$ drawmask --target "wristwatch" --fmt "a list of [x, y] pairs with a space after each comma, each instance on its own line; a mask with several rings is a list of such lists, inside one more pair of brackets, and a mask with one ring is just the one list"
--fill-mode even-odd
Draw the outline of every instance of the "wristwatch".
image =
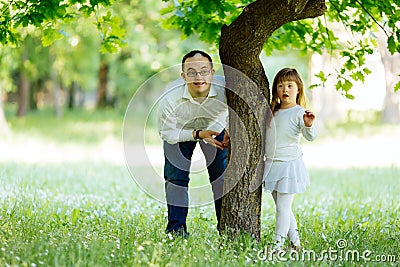
[[199, 135], [202, 130], [201, 129], [197, 129], [197, 131], [195, 128], [196, 133], [195, 134], [195, 140], [202, 140]]

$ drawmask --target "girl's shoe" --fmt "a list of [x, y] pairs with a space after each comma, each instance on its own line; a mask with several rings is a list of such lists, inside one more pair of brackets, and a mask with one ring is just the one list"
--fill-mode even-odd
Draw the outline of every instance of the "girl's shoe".
[[290, 246], [289, 244], [288, 250], [294, 250], [298, 252], [302, 251], [303, 249], [304, 248], [300, 245], [296, 246], [291, 240], [290, 242]]

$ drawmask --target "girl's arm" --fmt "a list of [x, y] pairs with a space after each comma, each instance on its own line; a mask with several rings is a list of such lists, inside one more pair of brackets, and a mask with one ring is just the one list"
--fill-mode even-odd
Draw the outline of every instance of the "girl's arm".
[[316, 139], [317, 135], [317, 133], [315, 127], [314, 128], [313, 123], [315, 119], [315, 115], [309, 110], [305, 110], [304, 115], [303, 113], [303, 118], [301, 127], [301, 131], [303, 135], [308, 141], [312, 141]]

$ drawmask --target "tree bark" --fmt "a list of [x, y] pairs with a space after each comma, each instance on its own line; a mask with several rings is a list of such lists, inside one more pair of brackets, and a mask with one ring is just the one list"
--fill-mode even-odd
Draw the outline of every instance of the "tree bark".
[[99, 80], [99, 84], [97, 96], [97, 106], [98, 108], [105, 107], [107, 104], [106, 97], [107, 91], [108, 75], [109, 67], [107, 63], [104, 59], [102, 59], [99, 71], [99, 76], [98, 74]]
[[222, 27], [219, 49], [226, 79], [226, 91], [228, 105], [231, 109], [229, 113], [230, 155], [225, 178], [221, 220], [219, 231], [225, 232], [232, 238], [244, 231], [257, 239], [261, 237], [261, 185], [264, 166], [263, 158], [265, 144], [269, 141], [265, 139], [265, 128], [269, 113], [269, 103], [270, 99], [269, 84], [259, 57], [265, 43], [272, 33], [287, 22], [320, 16], [326, 11], [324, 0], [299, 0], [295, 1], [267, 0], [258, 0], [246, 6], [241, 14], [231, 25]]
[[379, 49], [381, 57], [385, 72], [386, 84], [386, 94], [384, 100], [382, 112], [382, 117], [381, 121], [384, 123], [400, 124], [400, 91], [395, 92], [394, 89], [395, 85], [400, 81], [400, 76], [398, 76], [400, 73], [400, 54], [398, 53], [391, 55], [387, 48], [386, 35], [381, 31], [379, 31], [378, 38]]

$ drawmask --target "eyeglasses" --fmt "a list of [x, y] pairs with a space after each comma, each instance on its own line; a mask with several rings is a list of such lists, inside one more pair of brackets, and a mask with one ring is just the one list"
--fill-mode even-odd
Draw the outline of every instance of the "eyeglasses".
[[210, 74], [211, 70], [202, 70], [199, 72], [193, 71], [189, 71], [185, 74], [189, 77], [196, 77], [198, 73], [199, 74], [202, 76], [208, 76]]

